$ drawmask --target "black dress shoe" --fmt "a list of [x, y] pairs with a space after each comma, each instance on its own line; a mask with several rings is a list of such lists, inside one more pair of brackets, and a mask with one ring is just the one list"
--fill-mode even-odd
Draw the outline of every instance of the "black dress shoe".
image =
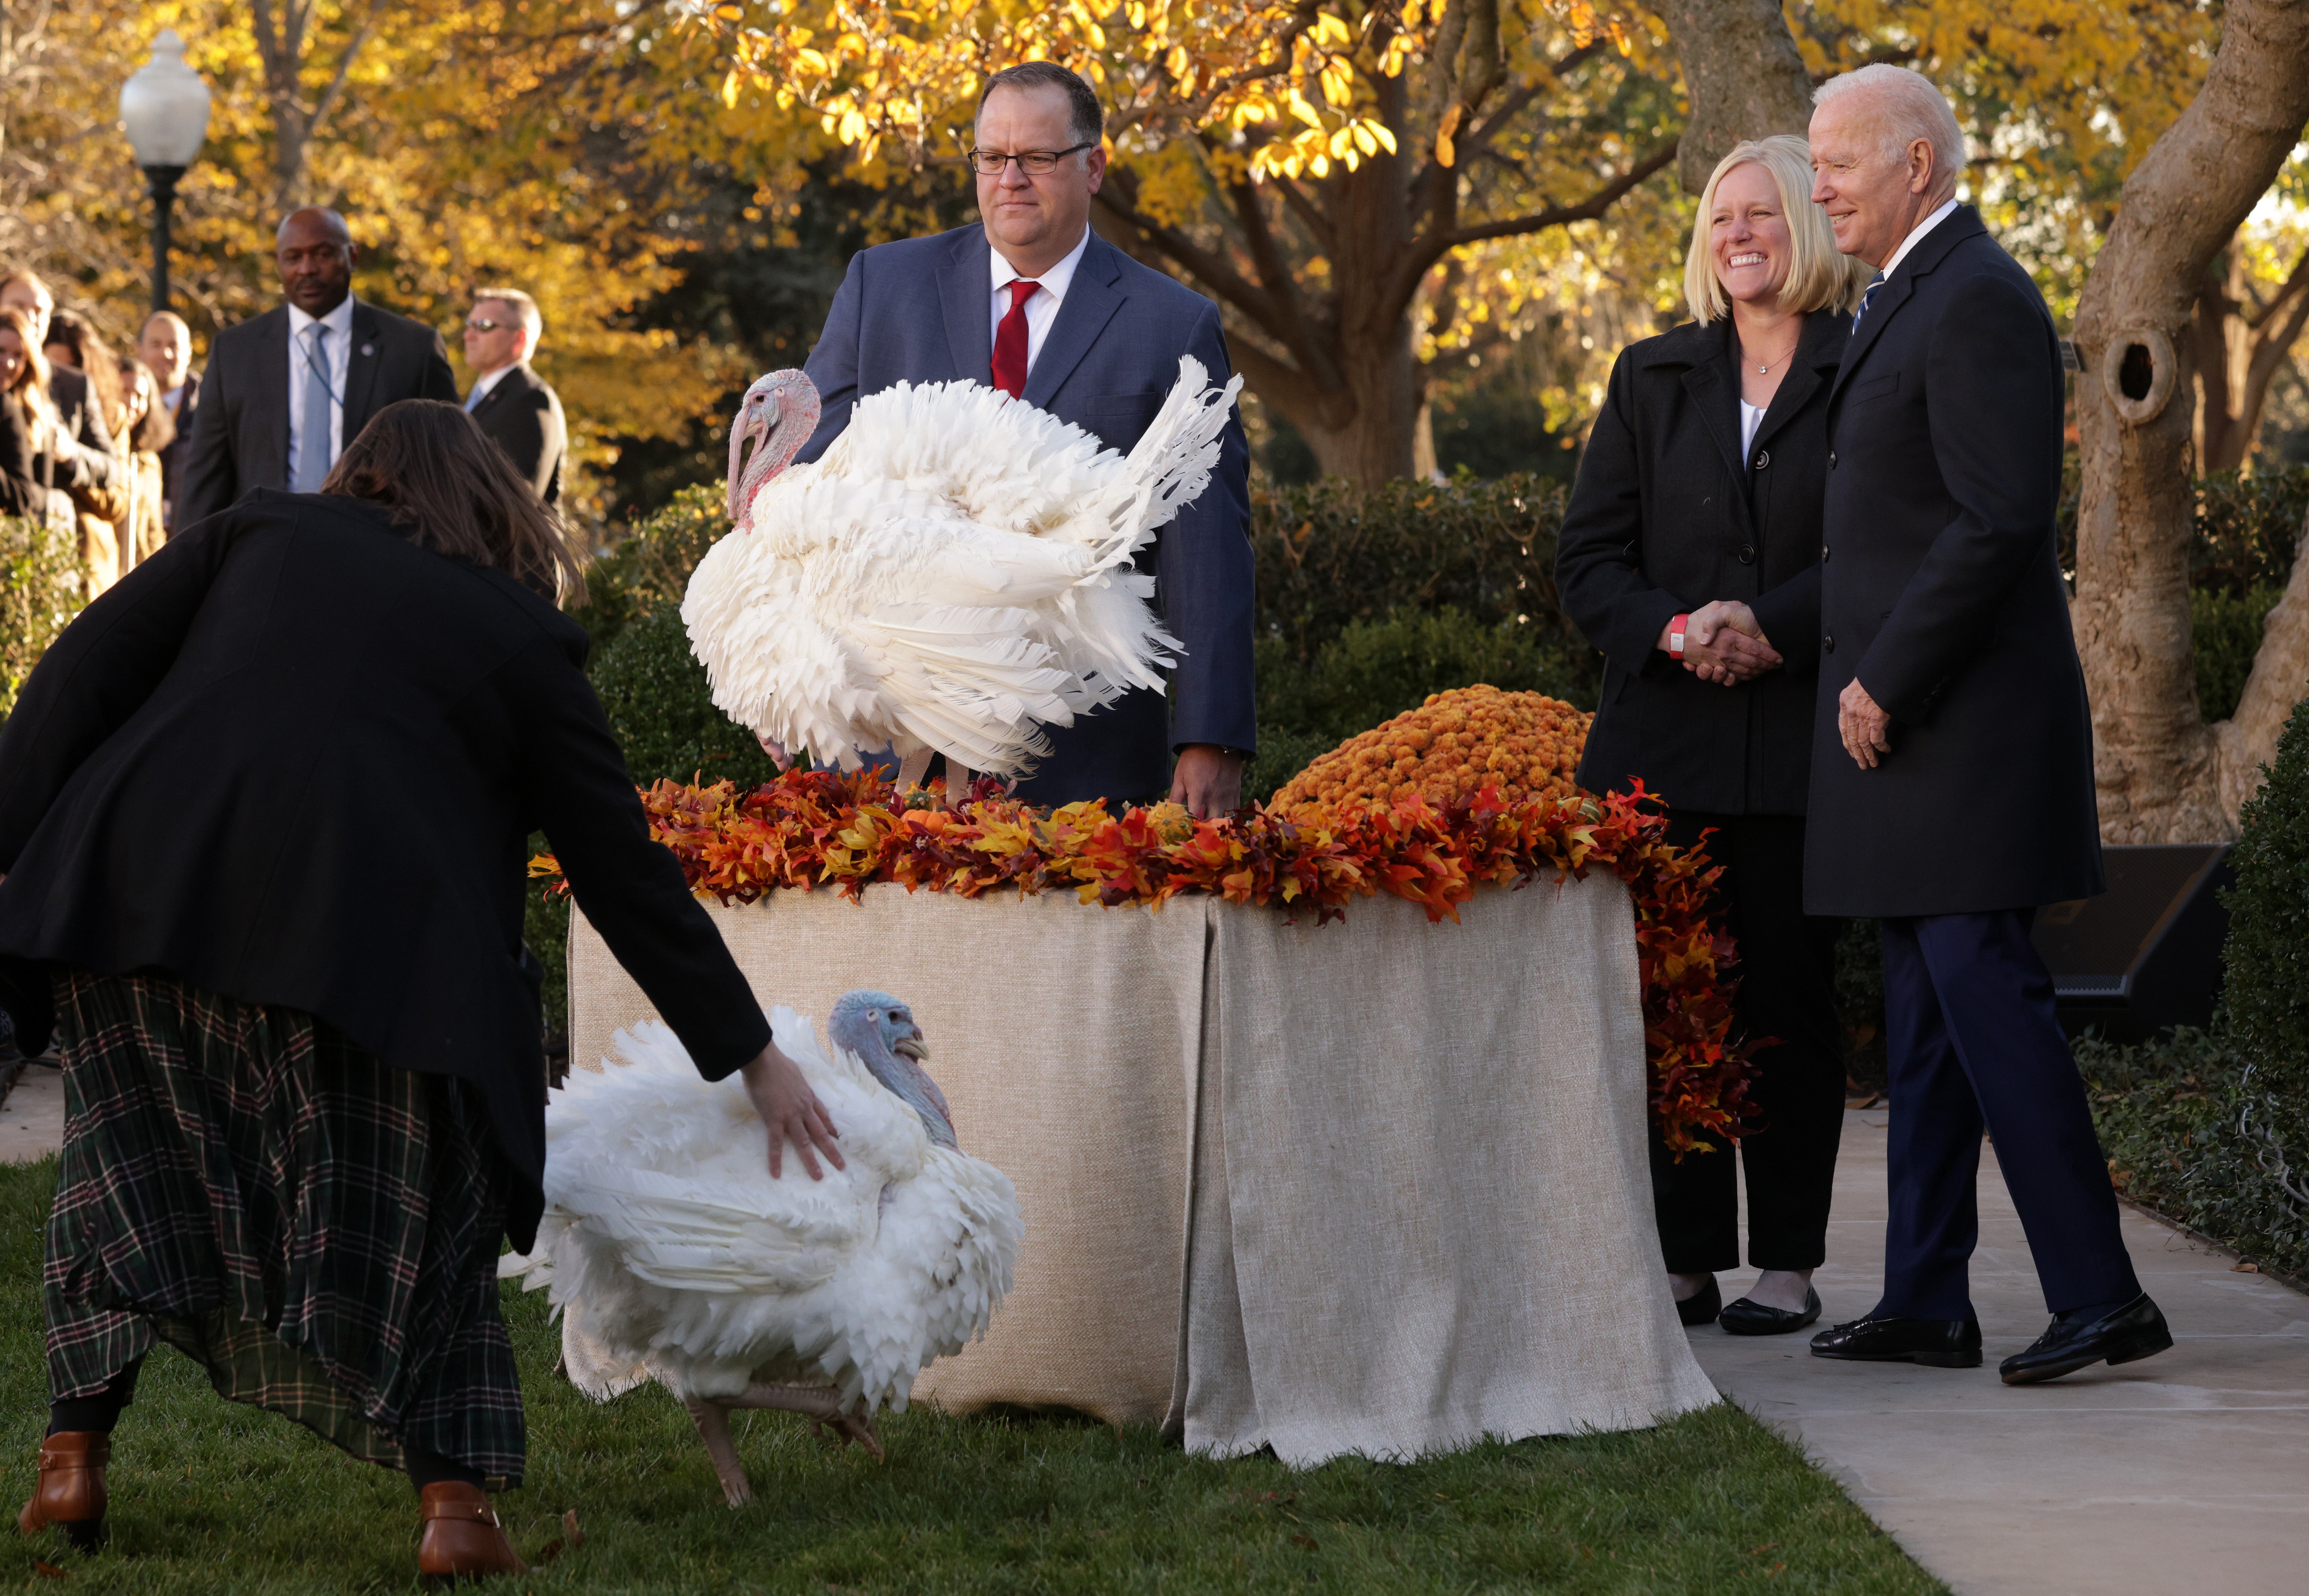
[[1817, 1291], [1808, 1287], [1804, 1307], [1799, 1312], [1768, 1307], [1743, 1296], [1723, 1308], [1717, 1319], [1725, 1332], [1737, 1335], [1768, 1335], [1787, 1333], [1807, 1327], [1817, 1321], [1822, 1309]]
[[1834, 1326], [1817, 1334], [1811, 1342], [1812, 1355], [1830, 1359], [1872, 1361], [1908, 1361], [1929, 1367], [1960, 1368], [1978, 1367], [1982, 1360], [1980, 1331], [1976, 1321], [1936, 1321], [1892, 1316], [1865, 1318]]
[[1711, 1274], [1706, 1286], [1691, 1297], [1679, 1300], [1675, 1304], [1681, 1324], [1686, 1326], [1704, 1325], [1715, 1321], [1722, 1310], [1722, 1300], [1717, 1281]]
[[2166, 1320], [2152, 1300], [2144, 1293], [2113, 1309], [2084, 1309], [2054, 1316], [2045, 1333], [2022, 1352], [2003, 1360], [1999, 1369], [2004, 1384], [2019, 1385], [2055, 1379], [2101, 1360], [2114, 1366], [2143, 1359], [2170, 1348], [2175, 1343]]

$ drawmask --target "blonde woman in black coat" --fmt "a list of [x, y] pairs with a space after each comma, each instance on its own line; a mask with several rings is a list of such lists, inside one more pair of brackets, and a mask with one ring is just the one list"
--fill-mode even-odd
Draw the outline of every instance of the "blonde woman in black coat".
[[1566, 610], [1607, 660], [1602, 700], [1578, 777], [1590, 790], [1626, 790], [1636, 781], [1668, 803], [1673, 840], [1688, 846], [1709, 827], [1708, 853], [1724, 869], [1717, 906], [1739, 942], [1738, 1026], [1748, 1036], [1780, 1039], [1760, 1056], [1754, 1095], [1761, 1127], [1741, 1144], [1749, 1195], [1750, 1263], [1763, 1272], [1748, 1295], [1724, 1307], [1714, 1275], [1739, 1264], [1734, 1152], [1720, 1141], [1676, 1162], [1655, 1143], [1654, 1188], [1665, 1261], [1685, 1324], [1718, 1319], [1733, 1333], [1783, 1333], [1810, 1325], [1820, 1313], [1810, 1276], [1823, 1256], [1845, 1079], [1832, 984], [1837, 922], [1803, 914], [1802, 867], [1818, 647], [1827, 402], [1864, 274], [1838, 253], [1826, 216], [1810, 202], [1809, 150], [1803, 138], [1782, 135], [1737, 145], [1717, 166], [1702, 196], [1684, 282], [1694, 321], [1621, 351], [1560, 534], [1559, 582]]

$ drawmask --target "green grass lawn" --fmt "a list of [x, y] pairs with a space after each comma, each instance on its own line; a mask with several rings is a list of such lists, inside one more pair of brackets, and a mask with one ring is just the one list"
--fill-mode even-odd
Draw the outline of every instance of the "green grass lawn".
[[[882, 1422], [887, 1464], [812, 1439], [797, 1419], [741, 1414], [735, 1427], [757, 1501], [729, 1510], [684, 1412], [654, 1387], [597, 1407], [552, 1375], [558, 1342], [539, 1295], [508, 1296], [506, 1308], [529, 1405], [530, 1475], [498, 1507], [520, 1551], [533, 1559], [575, 1507], [587, 1540], [501, 1590], [515, 1592], [1928, 1592], [1941, 1590], [1801, 1456], [1740, 1411], [1721, 1406], [1650, 1431], [1497, 1443], [1409, 1466], [1345, 1461], [1302, 1472], [1264, 1457], [1222, 1462], [1187, 1456], [1147, 1429], [1038, 1416], [953, 1418], [921, 1411]], [[414, 1590], [414, 1505], [405, 1480], [347, 1458], [286, 1420], [217, 1399], [195, 1365], [164, 1347], [154, 1354], [115, 1441], [108, 1549], [82, 1557], [54, 1533], [13, 1543], [0, 1574], [39, 1589], [183, 1593]], [[30, 1493], [46, 1397], [38, 1279], [52, 1163], [0, 1169], [0, 1374], [7, 1396], [0, 1440], [0, 1498], [12, 1507]]]

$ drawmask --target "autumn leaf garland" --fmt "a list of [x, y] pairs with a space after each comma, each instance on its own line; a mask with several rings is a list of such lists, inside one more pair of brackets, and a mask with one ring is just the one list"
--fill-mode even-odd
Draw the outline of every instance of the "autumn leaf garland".
[[[664, 781], [641, 793], [654, 836], [676, 855], [694, 892], [730, 903], [752, 902], [769, 892], [832, 886], [852, 900], [875, 882], [974, 897], [999, 888], [1031, 895], [1071, 887], [1085, 904], [1161, 906], [1178, 893], [1198, 892], [1326, 922], [1343, 917], [1349, 901], [1385, 893], [1422, 904], [1431, 922], [1452, 919], [1482, 884], [1512, 887], [1608, 868], [1628, 884], [1634, 903], [1654, 1109], [1673, 1151], [1691, 1151], [1704, 1132], [1737, 1135], [1747, 1116], [1751, 1044], [1733, 1038], [1729, 979], [1734, 945], [1708, 918], [1707, 897], [1719, 872], [1701, 851], [1667, 845], [1665, 817], [1644, 793], [1503, 800], [1495, 786], [1441, 807], [1415, 794], [1391, 803], [1284, 814], [1261, 807], [1220, 821], [1198, 821], [1175, 804], [1111, 813], [1099, 801], [1042, 809], [1008, 799], [983, 781], [960, 807], [913, 807], [877, 772], [794, 772], [748, 793], [725, 781], [704, 787]], [[549, 853], [531, 861], [532, 876], [558, 878], [558, 862]]]

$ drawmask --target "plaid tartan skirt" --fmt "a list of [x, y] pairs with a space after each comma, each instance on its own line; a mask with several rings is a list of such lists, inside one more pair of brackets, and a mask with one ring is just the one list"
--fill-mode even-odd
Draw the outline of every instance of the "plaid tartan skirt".
[[47, 1352], [53, 1398], [92, 1395], [160, 1339], [203, 1363], [219, 1393], [290, 1417], [359, 1458], [398, 1469], [403, 1442], [517, 1485], [523, 1469], [524, 1431], [515, 1364], [499, 1313], [496, 1266], [504, 1228], [489, 1117], [479, 1094], [460, 1079], [393, 1069], [304, 1011], [238, 1002], [164, 978], [68, 975], [56, 979], [56, 1015], [66, 1098], [65, 1144], [46, 1240]]

